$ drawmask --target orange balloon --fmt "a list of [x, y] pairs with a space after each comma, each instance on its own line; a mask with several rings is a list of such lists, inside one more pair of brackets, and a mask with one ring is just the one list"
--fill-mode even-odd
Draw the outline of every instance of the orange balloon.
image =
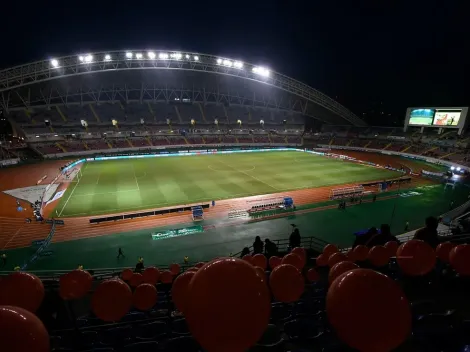
[[50, 350], [49, 335], [41, 320], [29, 311], [18, 307], [10, 306], [0, 306], [0, 338], [2, 351], [21, 352], [25, 351], [32, 352], [49, 352]]
[[172, 283], [173, 279], [173, 274], [169, 271], [162, 271], [160, 275], [160, 281], [163, 283], [168, 284]]
[[140, 285], [143, 281], [143, 275], [139, 273], [133, 273], [133, 274], [130, 280], [129, 281], [130, 286], [132, 287], [136, 287]]
[[302, 247], [296, 247], [290, 252], [299, 255], [302, 260], [303, 265], [301, 266], [303, 267], [305, 266], [307, 259], [306, 250]]
[[244, 255], [242, 259], [245, 261], [246, 261], [251, 264], [252, 264], [253, 257], [251, 256], [253, 255], [247, 254], [245, 255]]
[[43, 284], [37, 276], [26, 272], [14, 272], [5, 277], [2, 281], [0, 291], [0, 305], [9, 305], [19, 307], [27, 310], [33, 313], [39, 308], [43, 300], [45, 293]]
[[443, 242], [438, 245], [436, 249], [436, 254], [437, 256], [442, 262], [447, 263], [449, 262], [449, 258], [451, 250], [456, 246], [453, 243], [449, 242]]
[[339, 250], [337, 246], [332, 244], [329, 244], [325, 246], [323, 250], [323, 254], [325, 254], [328, 258], [333, 254], [337, 252], [339, 252]]
[[307, 275], [307, 280], [310, 282], [316, 282], [320, 280], [320, 277], [317, 271], [313, 268], [312, 268], [308, 270]]
[[131, 269], [127, 268], [128, 269], [124, 269], [121, 274], [121, 278], [125, 281], [129, 281], [132, 278], [133, 272]]
[[363, 245], [357, 245], [353, 250], [356, 261], [363, 261], [367, 260], [368, 255], [369, 251], [369, 248]]
[[399, 346], [411, 334], [411, 317], [410, 306], [403, 292], [398, 284], [391, 279], [384, 275], [369, 269], [356, 269], [346, 272], [336, 278], [331, 285], [327, 294], [326, 309], [329, 321], [340, 339], [353, 348], [365, 352], [380, 352], [390, 351]]
[[180, 312], [184, 313], [188, 299], [188, 293], [189, 283], [196, 273], [195, 271], [186, 271], [178, 276], [175, 280], [172, 286], [171, 292], [173, 301], [176, 307]]
[[394, 241], [390, 241], [385, 244], [385, 249], [386, 247], [389, 251], [390, 258], [391, 257], [395, 257], [399, 246], [398, 242]]
[[359, 268], [360, 267], [356, 264], [352, 262], [348, 261], [344, 261], [336, 264], [330, 269], [329, 273], [328, 280], [330, 284], [339, 276], [348, 271]]
[[257, 254], [253, 256], [252, 261], [252, 265], [256, 267], [259, 267], [263, 269], [266, 269], [267, 265], [267, 261], [266, 257], [262, 254]]
[[70, 272], [61, 276], [59, 282], [59, 294], [62, 299], [66, 300], [79, 299], [85, 296], [90, 290], [92, 285], [93, 279], [91, 275], [86, 271], [77, 269]]
[[179, 274], [181, 269], [179, 264], [175, 263], [174, 263], [170, 265], [170, 271], [172, 274], [173, 275], [177, 275]]
[[255, 266], [255, 269], [260, 278], [265, 282], [266, 280], [266, 274], [265, 269], [262, 268], [258, 266]]
[[463, 276], [467, 276], [470, 275], [470, 245], [466, 244], [462, 244], [457, 246], [452, 249], [449, 255], [449, 261], [451, 265], [456, 271], [458, 273]]
[[316, 265], [322, 267], [327, 266], [328, 264], [328, 257], [324, 254], [320, 254], [316, 259]]
[[158, 268], [154, 267], [147, 267], [144, 271], [142, 275], [143, 277], [143, 281], [144, 283], [148, 283], [154, 285], [156, 285], [158, 281], [160, 274], [160, 272]]
[[95, 315], [102, 320], [108, 322], [116, 322], [129, 312], [132, 304], [132, 293], [128, 285], [123, 281], [119, 279], [110, 279], [102, 282], [96, 289], [92, 297], [92, 310]]
[[303, 268], [303, 264], [302, 260], [299, 255], [298, 255], [294, 253], [290, 253], [283, 257], [281, 264], [288, 264], [292, 265], [298, 269], [298, 270], [302, 270]]
[[378, 267], [382, 267], [388, 264], [390, 257], [390, 250], [383, 246], [374, 246], [374, 247], [370, 249], [368, 256], [368, 260], [373, 266]]
[[279, 302], [289, 303], [297, 301], [301, 296], [304, 291], [305, 281], [299, 269], [292, 265], [288, 264], [281, 264], [272, 271], [270, 276], [269, 283], [273, 295]]
[[280, 257], [276, 256], [271, 256], [269, 260], [269, 266], [272, 270], [273, 269], [279, 265], [281, 264], [282, 260]]
[[328, 260], [328, 265], [330, 268], [334, 266], [336, 264], [343, 261], [349, 261], [349, 259], [347, 255], [340, 252], [338, 252], [331, 255]]
[[410, 240], [399, 246], [397, 253], [397, 262], [403, 272], [408, 275], [413, 276], [418, 276], [427, 274], [433, 269], [436, 261], [436, 255], [434, 249], [427, 243], [421, 240]]
[[206, 263], [203, 262], [199, 262], [195, 265], [196, 268], [200, 268]]
[[271, 304], [270, 303], [270, 294], [266, 284], [258, 276], [254, 267], [245, 261], [237, 258], [221, 258], [210, 262], [200, 269], [194, 276], [189, 285], [188, 302], [185, 315], [191, 332], [194, 337], [207, 352], [238, 352], [247, 350], [258, 341], [266, 329], [269, 321]]
[[142, 311], [146, 311], [151, 309], [156, 303], [158, 298], [157, 291], [154, 285], [147, 283], [143, 283], [138, 286], [135, 290], [132, 298], [134, 307]]

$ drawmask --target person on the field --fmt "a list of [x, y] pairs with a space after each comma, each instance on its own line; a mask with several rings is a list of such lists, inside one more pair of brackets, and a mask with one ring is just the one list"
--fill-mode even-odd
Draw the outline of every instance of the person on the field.
[[294, 228], [289, 238], [289, 245], [291, 249], [298, 247], [300, 247], [301, 243], [301, 237], [298, 228]]
[[263, 253], [263, 249], [264, 245], [259, 236], [256, 236], [255, 240], [253, 244], [253, 252], [254, 254]]
[[118, 259], [122, 256], [124, 259], [125, 257], [125, 255], [124, 255], [121, 247], [119, 247], [118, 250], [118, 254], [117, 259]]
[[409, 223], [410, 222], [406, 221], [404, 230], [405, 232], [409, 230]]
[[189, 258], [190, 257], [186, 256], [184, 258], [184, 264], [188, 264], [189, 262]]
[[438, 235], [437, 229], [438, 225], [438, 218], [431, 216], [425, 219], [425, 227], [420, 229], [416, 231], [413, 239], [422, 240], [432, 246], [430, 247], [436, 248], [440, 241]]
[[1, 257], [2, 259], [2, 267], [6, 266], [7, 260], [7, 256], [4, 252]]

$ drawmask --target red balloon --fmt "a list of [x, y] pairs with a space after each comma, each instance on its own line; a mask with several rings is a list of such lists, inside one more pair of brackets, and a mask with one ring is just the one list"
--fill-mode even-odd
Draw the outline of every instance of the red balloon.
[[196, 273], [195, 271], [186, 271], [178, 276], [175, 280], [172, 286], [171, 295], [172, 293], [172, 299], [176, 307], [180, 312], [184, 313], [188, 299], [188, 293], [189, 283]]
[[10, 274], [2, 280], [2, 286], [0, 290], [0, 305], [9, 305], [19, 307], [27, 310], [33, 313], [39, 308], [43, 300], [45, 293], [43, 284], [39, 278], [32, 274], [24, 272], [15, 272]]
[[131, 269], [127, 268], [128, 269], [124, 269], [121, 274], [121, 278], [125, 281], [129, 281], [132, 278], [133, 272]]
[[399, 246], [398, 242], [394, 241], [390, 241], [385, 244], [385, 249], [386, 247], [389, 251], [390, 258], [391, 257], [395, 257]]
[[48, 332], [39, 318], [38, 318], [31, 312], [21, 308], [12, 306], [0, 306], [0, 338], [2, 351], [15, 352], [22, 352], [26, 351], [31, 352], [50, 352], [49, 337]]
[[245, 261], [246, 261], [251, 264], [252, 264], [253, 257], [249, 254], [245, 254], [247, 255], [244, 255], [242, 259]]
[[449, 260], [451, 265], [460, 275], [465, 276], [470, 275], [470, 245], [466, 244], [462, 244], [457, 246], [452, 249], [449, 256]]
[[396, 282], [384, 275], [369, 269], [355, 269], [342, 274], [336, 278], [330, 287], [327, 295], [326, 308], [328, 318], [339, 338], [351, 347], [364, 352], [381, 352], [390, 351], [399, 346], [411, 333], [411, 317], [410, 306], [402, 290]]
[[303, 265], [301, 266], [303, 267], [305, 266], [307, 259], [306, 250], [302, 247], [296, 247], [290, 252], [299, 255], [302, 260]]
[[438, 245], [436, 249], [436, 254], [437, 256], [442, 262], [447, 263], [449, 262], [449, 258], [451, 250], [456, 246], [453, 243], [449, 242], [443, 242]]
[[369, 248], [363, 245], [358, 245], [353, 249], [354, 255], [356, 261], [364, 261], [367, 259], [369, 251]]
[[315, 282], [320, 280], [320, 277], [317, 271], [313, 268], [312, 268], [308, 270], [307, 275], [307, 280], [310, 282]]
[[96, 289], [92, 297], [92, 310], [95, 315], [102, 320], [108, 322], [115, 322], [122, 318], [130, 310], [132, 303], [132, 293], [128, 285], [123, 281], [119, 279], [110, 279], [102, 282]]
[[259, 267], [263, 269], [266, 269], [267, 265], [267, 261], [266, 257], [262, 254], [256, 254], [252, 259], [252, 265], [256, 267]]
[[374, 247], [370, 249], [368, 256], [368, 260], [373, 266], [378, 267], [382, 267], [388, 264], [390, 257], [390, 250], [383, 246], [374, 246]]
[[158, 298], [157, 291], [154, 285], [147, 283], [143, 283], [138, 286], [135, 290], [132, 298], [134, 307], [142, 311], [146, 311], [151, 309], [156, 303]]
[[238, 352], [246, 350], [258, 341], [266, 329], [269, 321], [270, 311], [270, 294], [266, 284], [258, 276], [254, 267], [245, 261], [235, 258], [222, 258], [210, 262], [200, 269], [194, 276], [189, 285], [188, 303], [185, 314], [191, 333], [204, 349], [210, 352]]
[[130, 280], [129, 281], [130, 286], [132, 287], [136, 287], [140, 285], [143, 281], [143, 275], [139, 273], [133, 273], [133, 274]]
[[356, 257], [354, 252], [353, 249], [350, 249], [346, 254], [347, 258], [348, 256], [349, 261], [354, 262], [356, 261]]
[[343, 261], [349, 261], [349, 259], [347, 255], [340, 252], [338, 252], [331, 255], [328, 260], [328, 265], [330, 268], [334, 266], [336, 264]]
[[328, 257], [324, 254], [320, 254], [316, 259], [316, 265], [320, 267], [323, 267], [328, 265]]
[[154, 285], [156, 285], [158, 281], [160, 274], [160, 272], [158, 268], [154, 267], [147, 267], [144, 271], [142, 275], [143, 277], [143, 281], [144, 283], [148, 283]]
[[292, 265], [298, 269], [298, 270], [302, 270], [303, 268], [303, 264], [302, 260], [299, 255], [292, 253], [290, 253], [283, 257], [281, 264], [288, 264]]
[[272, 271], [270, 276], [269, 283], [273, 295], [279, 302], [289, 303], [297, 301], [303, 293], [305, 284], [304, 279], [300, 271], [295, 266], [288, 264], [281, 264]]
[[70, 272], [61, 276], [59, 282], [59, 293], [62, 299], [66, 300], [79, 299], [85, 296], [90, 290], [92, 285], [93, 279], [91, 275], [86, 271], [77, 269]]
[[172, 274], [173, 275], [177, 275], [179, 274], [181, 269], [179, 264], [175, 263], [174, 263], [170, 265], [170, 271]]
[[192, 267], [188, 269], [185, 271], [189, 271], [196, 272], [200, 269], [197, 267]]
[[323, 250], [323, 254], [325, 254], [328, 258], [333, 254], [337, 252], [339, 252], [339, 250], [337, 246], [332, 244], [329, 244], [325, 246]]
[[262, 268], [258, 266], [255, 266], [255, 269], [260, 278], [265, 282], [266, 280], [266, 274], [265, 269]]
[[351, 270], [359, 268], [359, 266], [352, 262], [348, 261], [344, 261], [336, 264], [330, 269], [329, 273], [328, 280], [330, 284], [338, 277], [344, 273]]
[[281, 264], [282, 260], [280, 257], [276, 256], [271, 256], [269, 260], [269, 266], [272, 270], [273, 269], [279, 265]]
[[408, 275], [413, 276], [418, 276], [427, 274], [433, 269], [436, 261], [436, 255], [434, 249], [427, 243], [421, 240], [411, 240], [399, 246], [397, 253], [397, 262], [403, 272]]
[[173, 274], [169, 271], [162, 271], [160, 277], [160, 281], [163, 283], [168, 284], [172, 283], [173, 279]]
[[199, 262], [194, 266], [199, 269], [200, 268], [203, 266], [204, 266], [205, 263], [203, 262]]

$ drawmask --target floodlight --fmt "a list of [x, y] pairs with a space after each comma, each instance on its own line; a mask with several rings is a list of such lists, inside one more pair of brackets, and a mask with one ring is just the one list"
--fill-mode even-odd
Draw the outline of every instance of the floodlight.
[[134, 55], [130, 52], [126, 52], [126, 58], [131, 59], [133, 56]]
[[265, 77], [269, 77], [270, 73], [271, 72], [267, 69], [263, 67], [253, 67], [252, 71], [256, 74], [258, 74]]
[[194, 60], [197, 61], [199, 61], [199, 57], [198, 56], [194, 56]]
[[166, 53], [160, 53], [159, 55], [159, 59], [168, 59], [169, 55]]
[[142, 53], [136, 53], [136, 58], [138, 59], [142, 59], [143, 56]]
[[185, 56], [186, 59], [190, 59], [190, 57], [187, 53]]
[[83, 56], [79, 56], [79, 61], [82, 62], [84, 61], [84, 57]]
[[155, 59], [156, 58], [156, 54], [153, 52], [148, 52], [148, 54], [147, 54], [150, 59]]
[[452, 167], [450, 168], [452, 171], [456, 169], [455, 168], [454, 166], [450, 166]]
[[235, 61], [234, 63], [234, 67], [240, 69], [244, 68], [243, 67], [243, 63], [239, 61]]
[[59, 63], [57, 59], [52, 59], [51, 61], [51, 65], [56, 68], [57, 67], [59, 66]]
[[89, 54], [90, 55], [85, 56], [85, 62], [90, 63], [88, 62], [92, 62], [93, 58], [93, 56]]
[[225, 66], [232, 67], [233, 64], [232, 61], [228, 60], [223, 60], [223, 65]]
[[110, 61], [111, 59], [111, 57], [108, 53], [106, 56], [105, 54], [105, 59], [106, 61]]
[[456, 168], [457, 171], [461, 171], [461, 168], [459, 167]]
[[217, 64], [220, 64], [218, 65], [222, 64], [222, 59], [218, 58], [220, 59], [217, 59]]
[[177, 60], [181, 60], [182, 58], [182, 54], [180, 53], [175, 53], [171, 54], [171, 57]]

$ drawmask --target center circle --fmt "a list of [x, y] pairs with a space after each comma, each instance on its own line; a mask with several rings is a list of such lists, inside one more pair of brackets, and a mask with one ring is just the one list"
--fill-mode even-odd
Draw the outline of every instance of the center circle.
[[255, 166], [251, 166], [250, 168], [244, 169], [239, 169], [230, 165], [226, 165], [225, 167], [222, 165], [217, 165], [215, 166], [211, 164], [212, 165], [208, 165], [208, 169], [218, 172], [247, 172], [255, 170]]

